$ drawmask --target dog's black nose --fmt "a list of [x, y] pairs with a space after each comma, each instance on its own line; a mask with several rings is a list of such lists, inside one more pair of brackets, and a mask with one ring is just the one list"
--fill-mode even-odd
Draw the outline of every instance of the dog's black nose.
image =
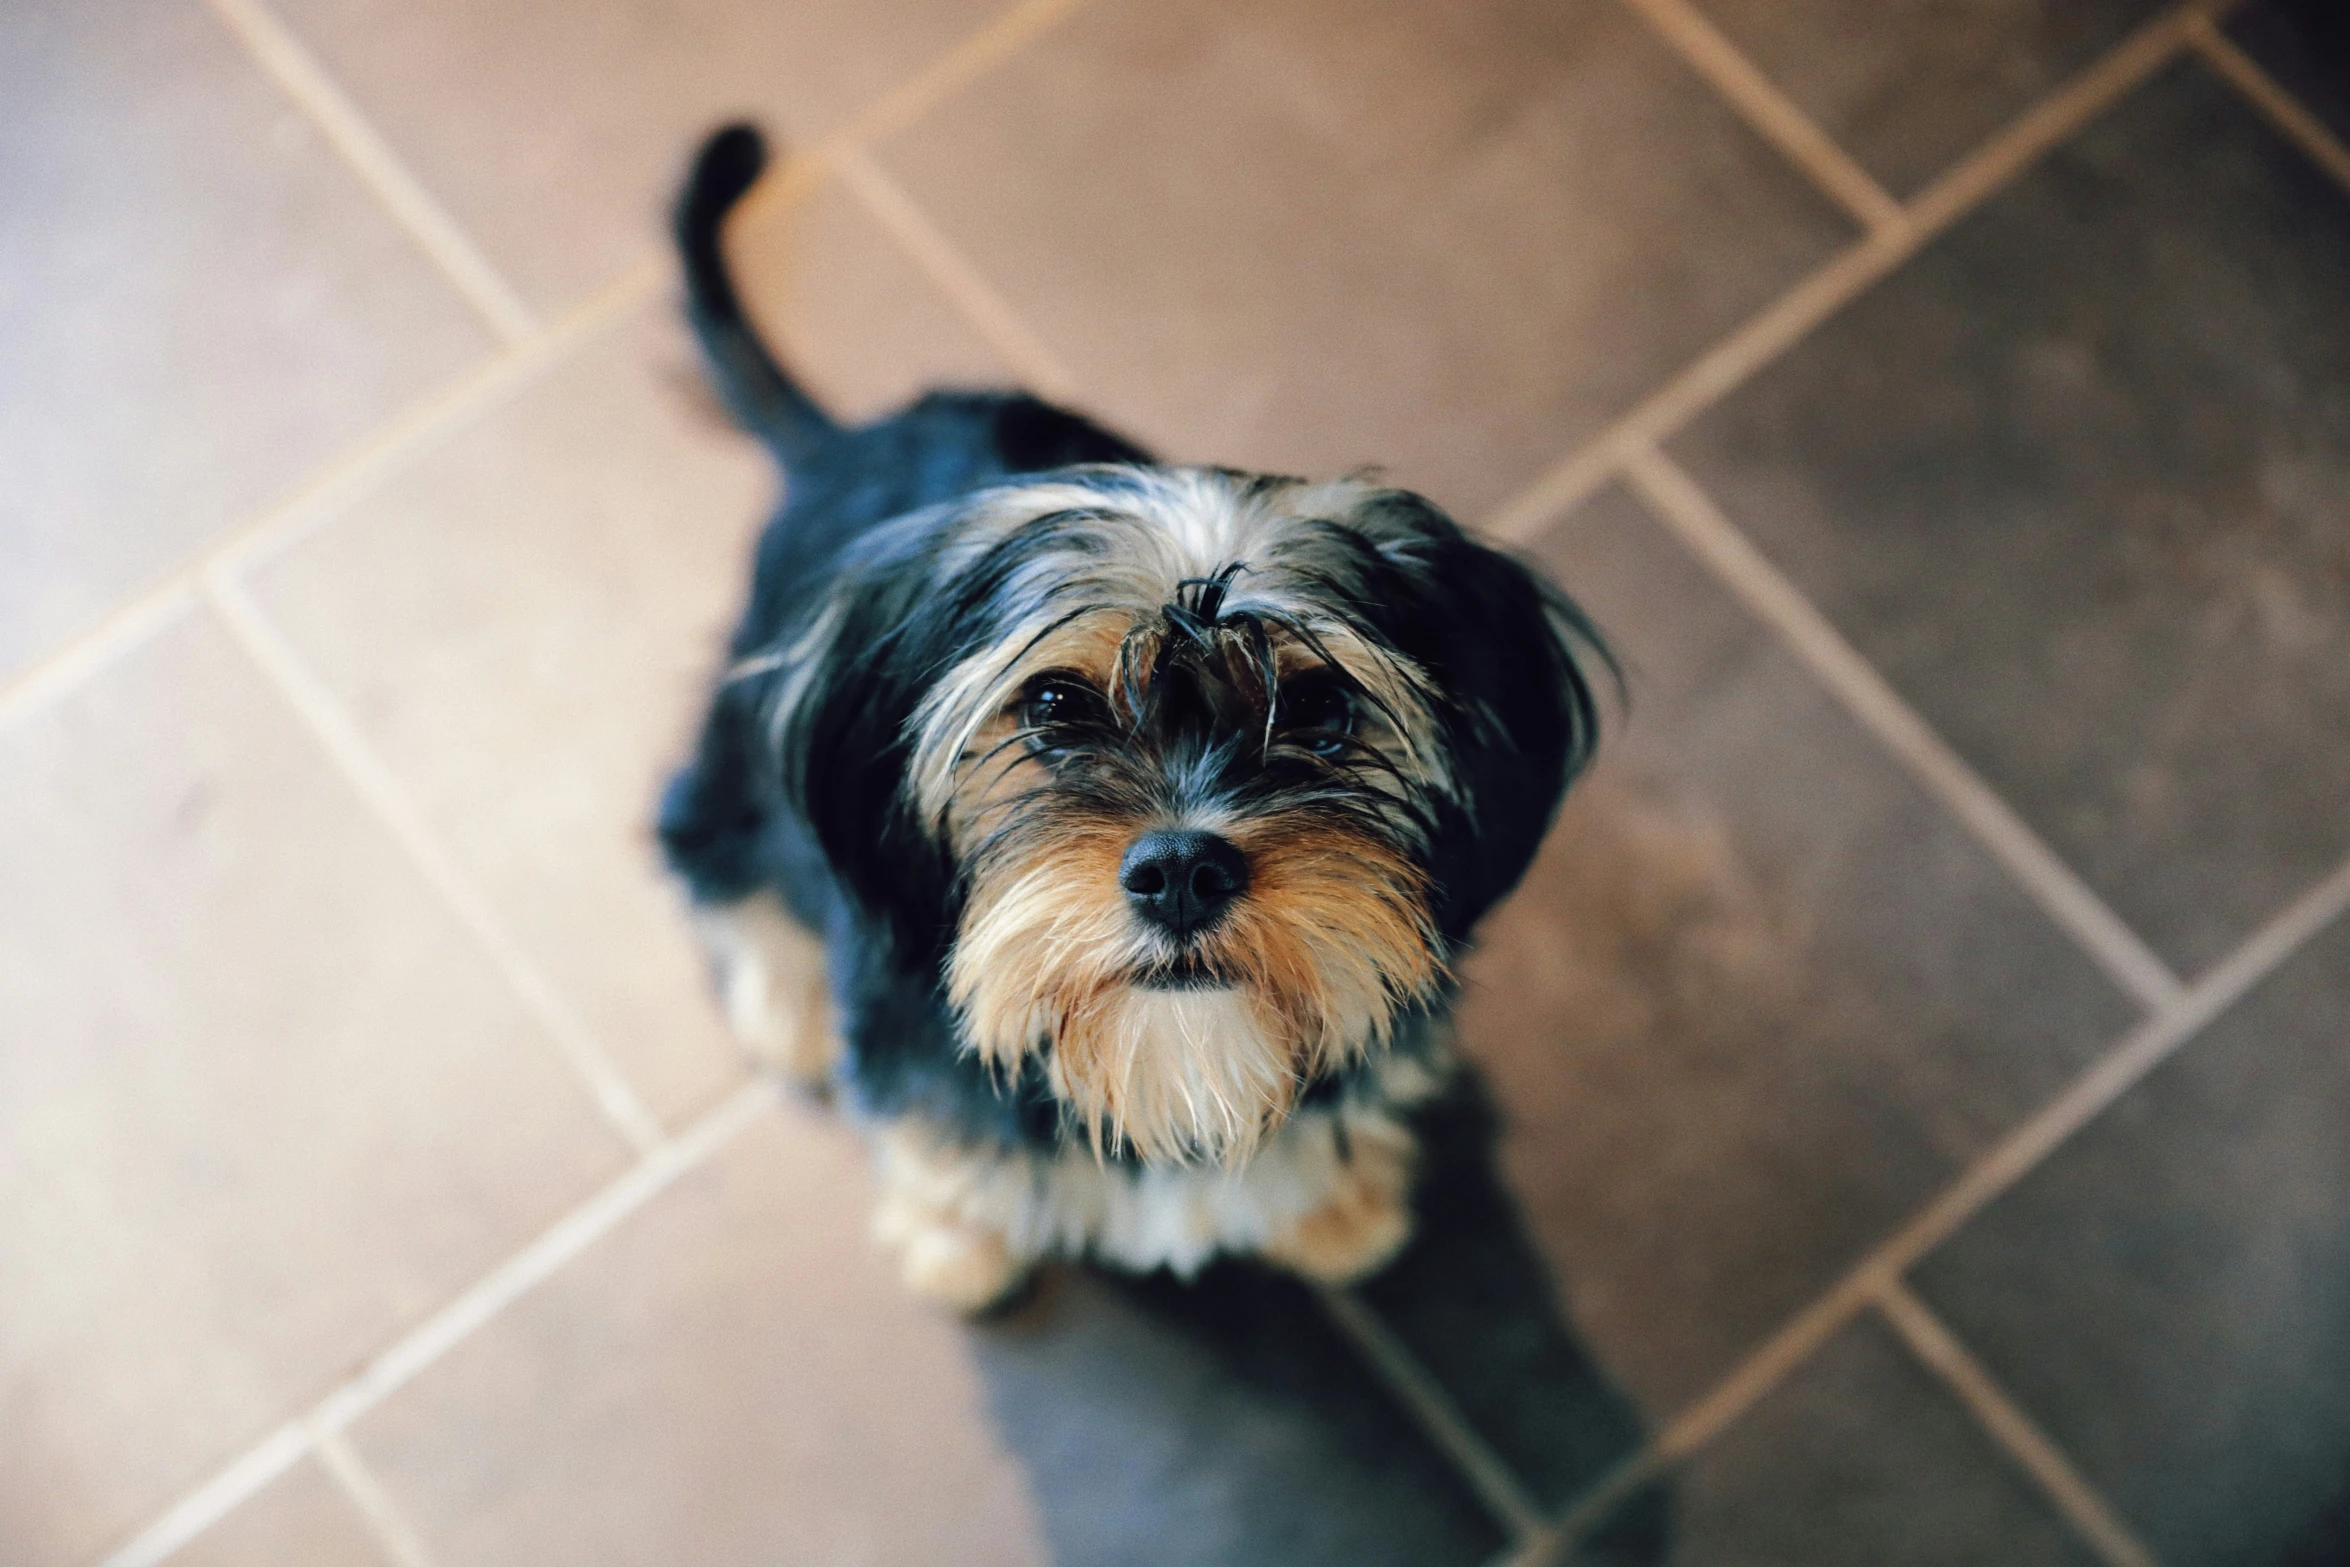
[[1202, 831], [1154, 831], [1137, 838], [1123, 859], [1119, 878], [1136, 913], [1181, 940], [1209, 928], [1248, 887], [1248, 863], [1240, 851], [1224, 838]]

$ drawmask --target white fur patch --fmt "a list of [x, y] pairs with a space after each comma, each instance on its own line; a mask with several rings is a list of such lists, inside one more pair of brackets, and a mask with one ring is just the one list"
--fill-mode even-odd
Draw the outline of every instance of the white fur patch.
[[[1154, 1149], [1183, 1135], [1218, 1159], [1251, 1149], [1269, 1117], [1287, 1109], [1294, 1052], [1286, 1040], [1270, 1035], [1246, 995], [1230, 987], [1168, 990], [1128, 986], [1120, 993], [1104, 1032], [1112, 1061], [1110, 1102], [1118, 1114], [1112, 1135], [1134, 1135], [1151, 1128]], [[1055, 1089], [1066, 1100], [1078, 1098], [1074, 1086], [1055, 1081]]]
[[897, 1199], [960, 1225], [1002, 1235], [1013, 1258], [1023, 1265], [1049, 1257], [1090, 1257], [1138, 1272], [1164, 1266], [1188, 1277], [1219, 1253], [1252, 1254], [1276, 1245], [1349, 1186], [1357, 1160], [1411, 1161], [1416, 1142], [1400, 1112], [1438, 1091], [1442, 1068], [1391, 1057], [1380, 1065], [1378, 1105], [1350, 1105], [1302, 1112], [1265, 1139], [1249, 1162], [1235, 1169], [1112, 1164], [1074, 1146], [1050, 1156], [1026, 1152], [983, 1152], [941, 1143], [916, 1121], [901, 1121], [882, 1127], [876, 1140], [883, 1185]]

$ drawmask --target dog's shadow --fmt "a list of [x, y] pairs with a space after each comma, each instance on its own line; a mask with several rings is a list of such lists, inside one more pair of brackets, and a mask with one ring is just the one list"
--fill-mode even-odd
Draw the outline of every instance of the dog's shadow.
[[[1078, 1268], [1049, 1272], [1025, 1305], [972, 1329], [973, 1356], [1004, 1444], [1026, 1468], [1042, 1533], [1062, 1567], [1107, 1563], [1478, 1563], [1508, 1544], [1486, 1505], [1380, 1382], [1308, 1287], [1259, 1267], [1222, 1263], [1187, 1285], [1162, 1274], [1136, 1280]], [[1643, 1433], [1636, 1413], [1583, 1349], [1493, 1164], [1494, 1118], [1480, 1083], [1468, 1077], [1425, 1121], [1427, 1157], [1417, 1197], [1419, 1235], [1402, 1259], [1358, 1291], [1544, 1509], [1561, 1508], [1638, 1449]], [[1612, 1564], [1659, 1563], [1667, 1556], [1667, 1502], [1653, 1491], [1622, 1510], [1575, 1561]]]

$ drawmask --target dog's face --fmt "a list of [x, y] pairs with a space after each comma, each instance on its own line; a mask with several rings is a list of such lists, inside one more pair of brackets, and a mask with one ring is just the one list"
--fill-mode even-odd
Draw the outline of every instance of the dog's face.
[[787, 779], [843, 881], [917, 958], [937, 956], [968, 1047], [1007, 1072], [1036, 1056], [1055, 1092], [1096, 1141], [1154, 1159], [1239, 1160], [1288, 1113], [1303, 1085], [1371, 1050], [1444, 993], [1451, 956], [1472, 922], [1519, 877], [1593, 732], [1592, 702], [1569, 645], [1585, 631], [1573, 610], [1516, 564], [1474, 544], [1424, 500], [1357, 481], [1318, 485], [1203, 470], [1089, 468], [977, 494], [955, 508], [906, 518], [859, 542], [820, 611], [768, 660]]

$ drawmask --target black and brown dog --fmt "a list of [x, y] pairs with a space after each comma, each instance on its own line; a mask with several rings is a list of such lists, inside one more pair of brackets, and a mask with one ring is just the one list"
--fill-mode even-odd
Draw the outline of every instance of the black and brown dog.
[[1478, 919], [1516, 884], [1597, 734], [1586, 661], [1606, 655], [1575, 606], [1515, 560], [1477, 544], [1426, 499], [1355, 476], [1322, 483], [1167, 464], [1085, 419], [1021, 393], [937, 392], [871, 426], [839, 427], [793, 382], [749, 326], [720, 254], [720, 226], [766, 162], [757, 132], [731, 126], [703, 148], [674, 213], [692, 320], [728, 406], [785, 468], [786, 500], [760, 540], [750, 598], [693, 757], [663, 799], [659, 833], [690, 894], [736, 1028], [787, 1070], [833, 1084], [877, 1148], [881, 1230], [914, 1289], [968, 1310], [1002, 1297], [1048, 1254], [1190, 1271], [1221, 1250], [1257, 1254], [1321, 1281], [1351, 1280], [1390, 1259], [1409, 1234], [1415, 1112], [1445, 1085], [1452, 969]]

